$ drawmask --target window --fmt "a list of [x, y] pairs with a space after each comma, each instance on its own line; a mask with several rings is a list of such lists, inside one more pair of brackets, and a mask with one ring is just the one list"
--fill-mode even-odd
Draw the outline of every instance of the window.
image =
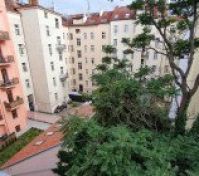
[[19, 126], [18, 124], [15, 128], [16, 132], [20, 132], [21, 130], [20, 124]]
[[29, 79], [26, 79], [25, 82], [27, 88], [30, 88], [30, 83]]
[[106, 37], [106, 33], [104, 32], [102, 32], [102, 39], [105, 39]]
[[80, 58], [82, 57], [82, 53], [81, 50], [77, 50], [77, 57]]
[[130, 64], [130, 72], [133, 72], [133, 64]]
[[82, 73], [79, 73], [79, 79], [80, 81], [83, 80], [83, 76]]
[[58, 100], [58, 93], [54, 93], [55, 100]]
[[156, 66], [154, 64], [152, 67], [152, 72], [156, 72]]
[[62, 67], [60, 67], [60, 74], [64, 74], [64, 68]]
[[92, 31], [90, 34], [90, 38], [93, 39], [94, 39], [94, 33]]
[[96, 59], [92, 58], [91, 61], [92, 64], [96, 63], [93, 61]]
[[53, 70], [54, 72], [54, 63], [52, 62], [50, 62], [52, 72]]
[[116, 46], [117, 46], [117, 39], [114, 39], [113, 41], [113, 45]]
[[52, 55], [52, 46], [53, 45], [49, 44], [48, 45], [49, 54]]
[[157, 60], [158, 56], [158, 55], [155, 51], [154, 53], [154, 60]]
[[22, 68], [24, 72], [27, 72], [27, 67], [26, 63], [22, 63]]
[[18, 24], [16, 24], [14, 25], [15, 29], [15, 33], [16, 35], [20, 35], [20, 29]]
[[87, 33], [85, 33], [83, 35], [85, 40], [86, 38], [87, 40]]
[[134, 53], [131, 54], [131, 59], [134, 59]]
[[69, 50], [70, 52], [74, 52], [74, 49], [73, 45], [69, 45]]
[[82, 70], [82, 63], [78, 63], [78, 69], [81, 70]]
[[56, 17], [55, 19], [55, 27], [58, 28], [59, 28], [59, 21]]
[[95, 50], [95, 46], [93, 45], [91, 45], [91, 48], [90, 48], [93, 53]]
[[61, 43], [61, 37], [59, 36], [57, 36], [57, 44], [60, 45]]
[[77, 85], [76, 84], [76, 79], [73, 79], [73, 86]]
[[62, 87], [65, 87], [65, 82], [62, 82]]
[[72, 40], [73, 40], [73, 34], [71, 32], [69, 35], [69, 39]]
[[127, 54], [123, 53], [123, 59], [127, 59]]
[[166, 73], [169, 73], [169, 66], [167, 64], [164, 69], [165, 74]]
[[48, 12], [46, 11], [44, 11], [44, 17], [47, 18], [48, 18]]
[[88, 69], [86, 69], [86, 74], [88, 74]]
[[71, 58], [72, 64], [76, 63], [75, 62], [75, 61], [74, 57]]
[[130, 26], [126, 25], [124, 27], [124, 32], [128, 32], [129, 31], [129, 27]]
[[22, 44], [18, 44], [20, 56], [21, 55], [25, 54], [24, 53], [24, 48]]
[[145, 59], [147, 59], [148, 61], [149, 57], [149, 51], [146, 51], [144, 54]]
[[84, 46], [84, 51], [87, 52], [87, 45]]
[[115, 24], [113, 29], [115, 34], [118, 33], [118, 26], [116, 25]]
[[80, 33], [80, 29], [75, 29], [76, 34], [79, 34]]
[[79, 38], [77, 38], [77, 46], [81, 46], [81, 39]]
[[73, 68], [72, 71], [73, 75], [77, 74], [76, 73], [75, 68]]
[[88, 63], [88, 58], [85, 58], [85, 62]]
[[17, 110], [13, 110], [12, 113], [11, 111], [13, 119], [14, 119], [18, 117]]
[[156, 38], [155, 41], [155, 46], [156, 48], [160, 48], [160, 38]]
[[88, 86], [88, 80], [86, 80], [86, 86]]
[[142, 57], [141, 61], [141, 65], [144, 65], [144, 59]]
[[50, 33], [49, 26], [46, 26], [46, 35], [49, 36], [50, 36]]
[[56, 86], [57, 84], [56, 83], [56, 79], [57, 78], [53, 77], [53, 85]]
[[59, 60], [62, 61], [63, 60], [63, 56], [61, 52], [57, 53], [59, 54]]

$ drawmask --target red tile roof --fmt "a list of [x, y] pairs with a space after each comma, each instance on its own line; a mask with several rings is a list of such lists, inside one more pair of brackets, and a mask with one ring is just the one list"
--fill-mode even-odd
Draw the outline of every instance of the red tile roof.
[[130, 10], [128, 7], [124, 6], [120, 7], [116, 7], [113, 11], [107, 11], [100, 13], [90, 13], [87, 17], [86, 21], [80, 24], [75, 24], [74, 25], [73, 20], [82, 19], [84, 18], [84, 16], [83, 14], [71, 15], [67, 17], [63, 17], [63, 25], [68, 26], [85, 26], [94, 25], [110, 23], [110, 21], [123, 20], [135, 19], [136, 18], [135, 11]]
[[23, 161], [23, 160], [40, 153], [60, 144], [62, 139], [63, 135], [60, 131], [60, 126], [59, 124], [55, 124], [50, 127], [44, 132], [37, 137], [30, 143], [17, 153], [1, 167], [4, 168], [5, 168], [15, 164], [18, 162]]

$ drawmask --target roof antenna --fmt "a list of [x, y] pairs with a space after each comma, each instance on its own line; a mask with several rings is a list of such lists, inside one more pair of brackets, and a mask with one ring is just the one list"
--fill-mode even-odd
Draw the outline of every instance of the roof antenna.
[[90, 12], [90, 1], [89, 0], [85, 0], [87, 1], [87, 16], [89, 16]]
[[54, 0], [52, 0], [51, 5], [52, 5], [51, 8], [53, 11], [55, 10], [54, 5], [55, 7]]

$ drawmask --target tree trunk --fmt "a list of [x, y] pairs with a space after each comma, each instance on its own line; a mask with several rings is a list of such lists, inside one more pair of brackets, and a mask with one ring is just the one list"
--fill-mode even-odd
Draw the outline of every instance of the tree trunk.
[[179, 107], [177, 111], [175, 122], [175, 133], [177, 134], [181, 134], [181, 135], [185, 134], [185, 130], [187, 117], [187, 113], [188, 107], [190, 103], [191, 99], [191, 96], [187, 93], [185, 94], [183, 94], [181, 102]]

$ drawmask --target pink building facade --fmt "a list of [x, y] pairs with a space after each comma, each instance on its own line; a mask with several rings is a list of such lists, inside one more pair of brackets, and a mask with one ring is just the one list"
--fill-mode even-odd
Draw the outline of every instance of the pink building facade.
[[6, 9], [4, 0], [1, 0], [0, 3], [0, 137], [7, 135], [9, 135], [15, 132], [19, 132], [26, 127], [27, 110], [24, 104], [22, 88], [21, 83], [19, 78], [19, 74], [17, 66], [17, 61], [15, 57], [14, 46], [11, 39], [10, 40], [10, 35], [9, 24]]

